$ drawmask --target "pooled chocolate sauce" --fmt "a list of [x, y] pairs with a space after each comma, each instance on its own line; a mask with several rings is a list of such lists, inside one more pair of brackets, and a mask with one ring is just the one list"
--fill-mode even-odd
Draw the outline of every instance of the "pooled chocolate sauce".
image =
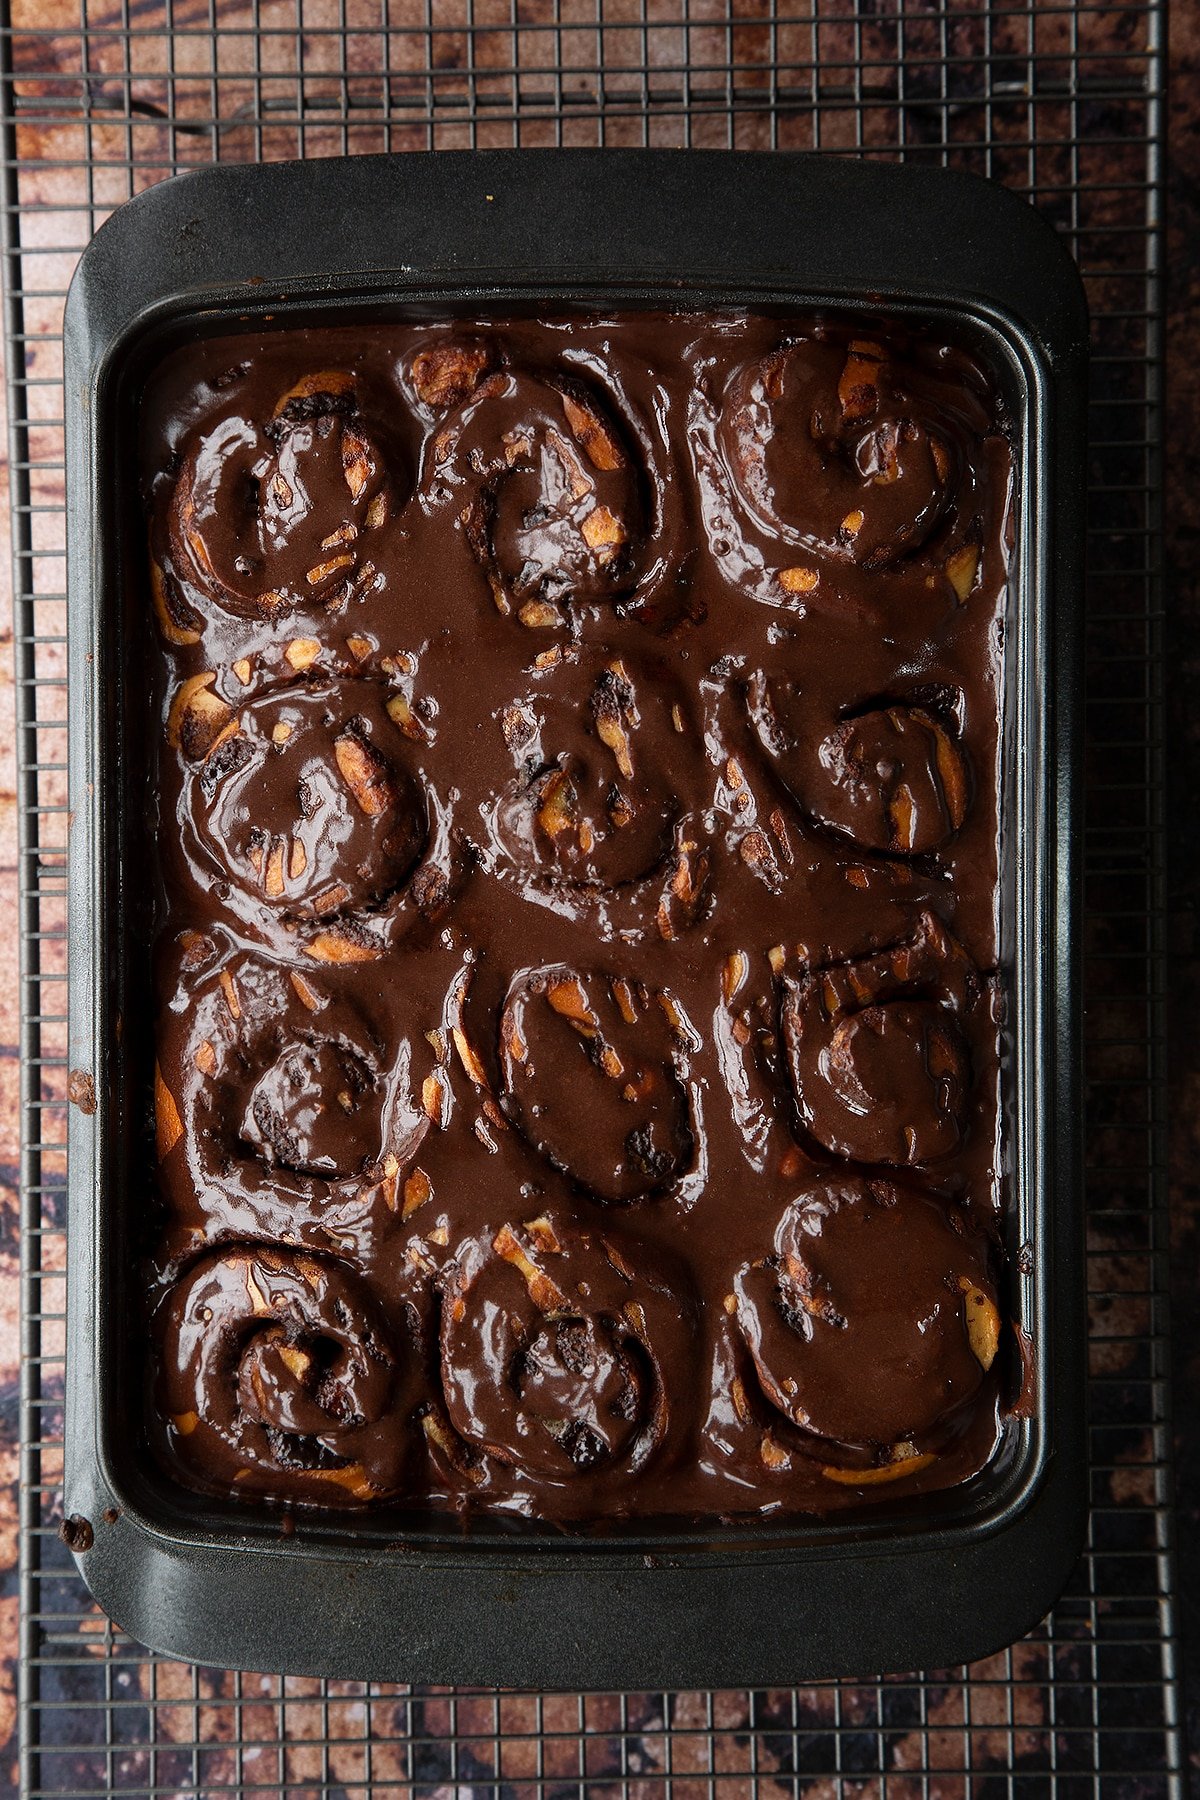
[[168, 1467], [194, 1489], [309, 1505], [512, 1511], [559, 1522], [826, 1512], [961, 1483], [993, 1453], [1014, 1338], [1005, 1321], [997, 1098], [1002, 1000], [998, 971], [999, 710], [1014, 464], [1001, 400], [969, 355], [912, 330], [799, 318], [642, 314], [250, 333], [191, 344], [158, 371], [143, 414], [157, 757], [147, 820], [157, 859], [154, 951], [158, 1231], [149, 1295], [153, 1439]]

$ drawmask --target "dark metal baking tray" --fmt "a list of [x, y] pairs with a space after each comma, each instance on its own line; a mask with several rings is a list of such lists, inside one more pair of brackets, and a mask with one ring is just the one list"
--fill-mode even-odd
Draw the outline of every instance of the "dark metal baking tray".
[[[81, 1105], [71, 1116], [65, 1508], [82, 1572], [98, 1602], [135, 1638], [172, 1655], [231, 1667], [344, 1677], [580, 1688], [760, 1685], [969, 1661], [1017, 1638], [1054, 1603], [1081, 1545], [1085, 1507], [1083, 1248], [1080, 1187], [1076, 812], [1086, 310], [1076, 270], [1047, 224], [999, 187], [938, 168], [877, 166], [799, 155], [577, 151], [417, 155], [195, 171], [123, 206], [85, 251], [68, 300], [65, 328], [71, 712], [70, 1060]], [[285, 1536], [277, 1514], [199, 1500], [157, 1475], [142, 1439], [133, 1237], [148, 1178], [136, 1021], [145, 1016], [146, 948], [134, 929], [135, 832], [144, 785], [134, 647], [145, 626], [144, 536], [135, 514], [133, 435], [144, 373], [175, 343], [208, 330], [539, 306], [736, 306], [917, 316], [964, 338], [992, 367], [1018, 424], [1019, 523], [1006, 642], [1002, 918], [1013, 1033], [1005, 1102], [1006, 1180], [1015, 1320], [1035, 1344], [1032, 1413], [1008, 1421], [997, 1457], [963, 1488], [838, 1519], [628, 1529], [585, 1537], [396, 1515], [305, 1521]]]

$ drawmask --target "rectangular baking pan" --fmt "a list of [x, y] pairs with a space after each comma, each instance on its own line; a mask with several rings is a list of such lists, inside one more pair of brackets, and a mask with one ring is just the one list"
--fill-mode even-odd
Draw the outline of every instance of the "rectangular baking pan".
[[[1001, 188], [952, 172], [780, 154], [567, 151], [436, 154], [195, 171], [158, 186], [118, 210], [85, 251], [68, 299], [65, 328], [70, 630], [70, 1069], [69, 1289], [64, 1534], [96, 1599], [135, 1639], [179, 1658], [232, 1667], [335, 1677], [576, 1688], [756, 1686], [958, 1663], [993, 1651], [1031, 1628], [1060, 1594], [1081, 1544], [1086, 1498], [1077, 927], [1077, 719], [1087, 317], [1079, 278], [1050, 227]], [[860, 1515], [660, 1528], [643, 1523], [588, 1537], [431, 1515], [306, 1519], [284, 1534], [278, 1513], [197, 1498], [157, 1473], [144, 1440], [134, 1241], [149, 1189], [147, 949], [134, 902], [145, 758], [134, 650], [150, 616], [135, 473], [138, 398], [148, 369], [189, 335], [268, 325], [569, 307], [812, 308], [918, 317], [965, 340], [1000, 380], [1018, 427], [1019, 504], [1004, 683], [1002, 931], [1012, 1033], [1003, 1082], [1012, 1309], [1033, 1350], [1029, 1415], [1008, 1419], [996, 1458], [967, 1485]]]

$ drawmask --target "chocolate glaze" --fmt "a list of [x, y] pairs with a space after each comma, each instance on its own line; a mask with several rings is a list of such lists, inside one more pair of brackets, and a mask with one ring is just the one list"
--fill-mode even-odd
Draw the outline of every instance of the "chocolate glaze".
[[145, 400], [143, 439], [155, 630], [148, 660], [157, 745], [147, 822], [154, 848], [158, 1232], [150, 1277], [151, 1437], [170, 1469], [195, 1488], [303, 1504], [509, 1511], [560, 1522], [825, 1512], [961, 1483], [993, 1453], [1006, 1377], [998, 1159], [998, 742], [1014, 462], [1000, 399], [965, 352], [903, 329], [748, 316], [642, 314], [249, 333], [190, 345], [162, 366]]
[[[964, 1292], [986, 1311], [996, 1300], [980, 1247], [963, 1229], [958, 1214], [937, 1201], [881, 1181], [832, 1180], [805, 1193], [782, 1214], [771, 1252], [738, 1275], [736, 1320], [752, 1356], [759, 1385], [774, 1406], [802, 1430], [838, 1444], [910, 1446], [978, 1392], [985, 1374], [962, 1326]], [[878, 1271], [883, 1266], [905, 1301], [902, 1308], [880, 1300]]]

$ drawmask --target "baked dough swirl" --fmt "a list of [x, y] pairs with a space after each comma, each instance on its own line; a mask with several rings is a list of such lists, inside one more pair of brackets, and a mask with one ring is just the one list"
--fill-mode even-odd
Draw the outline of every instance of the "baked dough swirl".
[[965, 1130], [971, 1079], [968, 1020], [980, 996], [980, 979], [964, 952], [932, 913], [924, 913], [911, 937], [869, 957], [808, 971], [783, 983], [782, 1027], [796, 1106], [803, 1129], [827, 1150], [855, 1161], [903, 1166], [931, 1163], [957, 1149]]
[[198, 886], [264, 941], [323, 962], [370, 961], [413, 911], [443, 898], [448, 880], [435, 803], [413, 767], [413, 746], [391, 714], [386, 690], [366, 680], [321, 680], [270, 688], [237, 703], [222, 700], [208, 675], [181, 684], [173, 704], [167, 736], [180, 752], [183, 780], [179, 803], [181, 838]]
[[398, 1184], [430, 1126], [417, 1096], [411, 1044], [396, 1036], [369, 985], [351, 981], [339, 970], [282, 967], [251, 955], [220, 955], [216, 940], [188, 932], [174, 972], [171, 999], [159, 1033], [156, 1105], [160, 1185], [180, 1224], [170, 1241], [193, 1245], [196, 1228], [208, 1237], [267, 1241], [327, 1249], [380, 1236], [395, 1220]]
[[903, 699], [888, 699], [863, 706], [831, 725], [826, 714], [806, 694], [804, 680], [759, 672], [749, 681], [747, 692], [751, 722], [783, 785], [809, 818], [869, 851], [906, 856], [926, 855], [943, 849], [963, 825], [970, 808], [972, 785], [968, 755], [946, 709]]
[[[647, 533], [647, 485], [636, 443], [606, 398], [577, 375], [504, 366], [480, 372], [477, 385], [448, 412], [434, 437], [424, 479], [425, 502], [432, 507], [449, 505], [464, 522], [468, 540], [500, 610], [535, 628], [563, 623], [565, 606], [610, 601], [628, 593], [637, 580]], [[467, 377], [459, 376], [448, 391], [459, 395]], [[422, 384], [430, 391], [428, 370]]]
[[157, 571], [159, 621], [173, 642], [196, 641], [206, 603], [248, 619], [277, 617], [297, 608], [338, 613], [377, 579], [370, 545], [395, 508], [398, 458], [381, 426], [361, 408], [359, 385], [349, 371], [333, 369], [309, 373], [278, 398], [271, 416], [262, 420], [235, 413], [193, 433], [185, 444], [165, 519], [170, 575]]
[[686, 1351], [693, 1325], [690, 1296], [646, 1250], [627, 1239], [583, 1231], [546, 1215], [525, 1223], [508, 1223], [463, 1243], [442, 1278], [440, 1347], [441, 1381], [448, 1420], [464, 1442], [537, 1483], [569, 1484], [586, 1476], [589, 1485], [631, 1475], [662, 1452], [672, 1425], [672, 1407], [664, 1372], [667, 1357]]
[[595, 656], [568, 664], [569, 691], [563, 693], [551, 681], [505, 713], [501, 725], [515, 765], [514, 779], [500, 792], [489, 814], [490, 835], [502, 856], [526, 877], [553, 889], [609, 891], [648, 879], [681, 849], [688, 825], [674, 768], [662, 753], [662, 744], [678, 744], [677, 759], [699, 738], [696, 730], [687, 731], [687, 698], [666, 679], [652, 677], [625, 656]]
[[847, 345], [814, 337], [790, 344], [735, 374], [727, 391], [719, 438], [738, 493], [761, 529], [822, 556], [849, 561], [868, 569], [889, 565], [921, 548], [953, 504], [960, 478], [960, 423], [938, 400], [935, 388], [894, 353], [871, 339], [854, 339]]
[[534, 1149], [588, 1195], [602, 1202], [626, 1204], [663, 1193], [684, 1178], [693, 1160], [690, 1099], [685, 1079], [687, 1055], [696, 1035], [669, 995], [596, 973], [582, 974], [562, 966], [543, 968], [521, 976], [510, 989], [499, 1023], [503, 1109]]
[[229, 1248], [199, 1261], [164, 1299], [161, 1320], [161, 1405], [170, 1422], [170, 1451], [194, 1484], [207, 1491], [297, 1499], [326, 1506], [356, 1505], [396, 1495], [403, 1486], [412, 1434], [397, 1429], [397, 1414], [412, 1404], [389, 1329], [361, 1282], [336, 1262], [262, 1247]]
[[986, 1244], [939, 1200], [889, 1182], [844, 1178], [804, 1189], [781, 1213], [769, 1251], [743, 1268], [736, 1277], [736, 1326], [751, 1358], [758, 1386], [771, 1406], [837, 1464], [836, 1446], [852, 1452], [849, 1467], [863, 1464], [906, 1474], [932, 1458], [940, 1430], [977, 1395], [997, 1350], [999, 1315]]

